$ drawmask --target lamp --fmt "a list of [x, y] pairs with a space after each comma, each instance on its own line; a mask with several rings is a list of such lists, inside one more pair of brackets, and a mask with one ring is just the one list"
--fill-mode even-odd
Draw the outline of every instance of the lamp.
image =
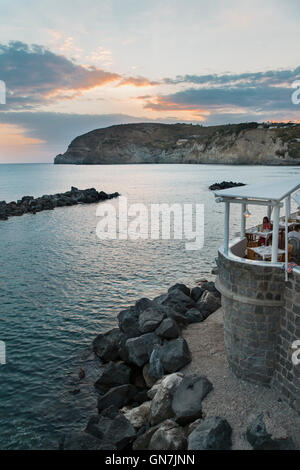
[[251, 214], [247, 207], [246, 208], [246, 209], [243, 215], [244, 215], [245, 218], [249, 218]]

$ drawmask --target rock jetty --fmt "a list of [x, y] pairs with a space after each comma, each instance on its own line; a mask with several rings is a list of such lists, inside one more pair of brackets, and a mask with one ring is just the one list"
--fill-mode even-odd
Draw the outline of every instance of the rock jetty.
[[[249, 449], [291, 450], [296, 448], [296, 437], [299, 433], [297, 423], [292, 432], [282, 427], [282, 416], [276, 418], [272, 415], [278, 406], [277, 398], [273, 403], [265, 402], [258, 413], [256, 400], [251, 401], [253, 410], [247, 404], [248, 397], [265, 395], [265, 390], [251, 389], [242, 395], [246, 403], [241, 407], [241, 391], [232, 380], [219, 380], [228, 373], [223, 361], [216, 363], [214, 357], [226, 355], [222, 332], [215, 326], [220, 325], [218, 318], [222, 313], [220, 307], [221, 299], [214, 283], [203, 279], [195, 282], [199, 285], [191, 289], [183, 284], [175, 284], [164, 294], [152, 299], [143, 298], [118, 314], [118, 327], [100, 334], [94, 340], [88, 357], [93, 357], [92, 371], [89, 363], [83, 363], [77, 375], [83, 377], [84, 369], [89, 377], [89, 391], [87, 396], [84, 389], [87, 384], [82, 380], [76, 382], [82, 390], [84, 400], [94, 404], [95, 410], [81, 429], [66, 433], [60, 441], [59, 448], [63, 450], [114, 450], [121, 451], [142, 450], [165, 451]], [[196, 332], [196, 337], [191, 337], [191, 331]]]
[[216, 183], [210, 186], [209, 185], [209, 189], [213, 191], [227, 189], [234, 187], [245, 186], [245, 183], [229, 182], [224, 181], [220, 183]]
[[92, 188], [81, 190], [75, 187], [71, 187], [71, 190], [64, 193], [59, 193], [52, 195], [46, 195], [36, 198], [32, 196], [25, 196], [20, 200], [14, 201], [7, 203], [4, 201], [0, 201], [0, 220], [6, 220], [12, 216], [20, 216], [28, 213], [35, 214], [44, 210], [51, 210], [57, 207], [70, 206], [78, 204], [85, 204], [94, 203], [111, 199], [119, 196], [118, 192], [108, 194], [103, 191], [98, 192], [95, 188]]
[[175, 284], [166, 293], [151, 300], [147, 298], [139, 299], [134, 305], [118, 313], [118, 327], [98, 335], [93, 342], [93, 352], [102, 366], [100, 375], [94, 385], [98, 395], [97, 410], [89, 419], [85, 429], [66, 434], [60, 442], [60, 449], [67, 450], [77, 449], [130, 450], [172, 450], [231, 449], [231, 428], [226, 420], [218, 416], [206, 420], [202, 413], [202, 402], [213, 388], [213, 384], [204, 376], [197, 374], [184, 375], [179, 371], [191, 361], [191, 354], [187, 343], [182, 336], [183, 329], [189, 324], [203, 321], [220, 307], [221, 303], [220, 295], [213, 282], [203, 281], [200, 285], [192, 289], [183, 284]]

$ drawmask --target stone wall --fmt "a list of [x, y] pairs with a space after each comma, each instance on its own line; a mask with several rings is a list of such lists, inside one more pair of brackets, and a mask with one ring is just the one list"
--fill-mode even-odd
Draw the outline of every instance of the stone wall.
[[292, 346], [293, 342], [300, 339], [300, 274], [295, 272], [289, 276], [289, 280], [285, 285], [285, 304], [282, 316], [280, 322], [280, 334], [277, 348], [276, 369], [273, 383], [279, 390], [282, 395], [288, 400], [290, 404], [300, 412], [300, 364], [297, 365], [293, 364], [292, 357], [293, 351]]
[[229, 364], [234, 373], [239, 377], [257, 383], [269, 384], [274, 374], [276, 362], [277, 343], [283, 306], [282, 289], [284, 278], [284, 273], [276, 267], [266, 267], [262, 265], [233, 261], [219, 253], [219, 276], [217, 282], [217, 287], [222, 295], [222, 305], [224, 313], [224, 330], [226, 351]]
[[232, 370], [237, 377], [256, 383], [260, 383], [276, 387], [284, 398], [295, 408], [300, 412], [300, 365], [292, 365], [292, 345], [295, 340], [300, 340], [300, 274], [295, 273], [289, 276], [289, 281], [285, 283], [285, 272], [279, 265], [274, 265], [247, 261], [237, 258], [227, 258], [220, 250], [218, 261], [219, 273], [216, 285], [222, 295], [222, 305], [224, 313], [224, 331], [227, 359]]

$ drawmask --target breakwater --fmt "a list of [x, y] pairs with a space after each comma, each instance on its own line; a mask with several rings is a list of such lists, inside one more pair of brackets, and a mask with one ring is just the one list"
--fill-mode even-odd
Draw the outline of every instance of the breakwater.
[[72, 186], [70, 191], [63, 193], [59, 193], [52, 195], [46, 195], [36, 198], [32, 196], [25, 196], [19, 200], [6, 203], [6, 201], [0, 201], [0, 220], [6, 220], [12, 216], [20, 216], [28, 213], [35, 214], [44, 210], [52, 210], [57, 207], [70, 206], [78, 204], [85, 204], [94, 203], [111, 199], [119, 196], [118, 192], [108, 194], [103, 191], [98, 192], [95, 188], [91, 188], [82, 190]]

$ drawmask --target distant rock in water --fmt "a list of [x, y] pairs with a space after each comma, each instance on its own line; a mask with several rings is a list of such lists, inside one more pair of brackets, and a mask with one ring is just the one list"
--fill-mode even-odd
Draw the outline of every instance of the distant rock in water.
[[228, 182], [224, 181], [220, 183], [216, 183], [210, 186], [209, 185], [209, 189], [213, 191], [226, 189], [234, 187], [242, 186], [246, 186], [245, 185], [244, 183], [230, 182]]
[[65, 153], [57, 155], [54, 160], [54, 164], [126, 164], [151, 163], [220, 164], [249, 165], [295, 165], [300, 164], [300, 124], [289, 124], [283, 123], [272, 126], [259, 124], [254, 122], [212, 126], [195, 125], [182, 123], [175, 124], [143, 123], [116, 125], [106, 128], [96, 129], [75, 138], [70, 144]]
[[81, 203], [85, 204], [108, 200], [119, 196], [118, 191], [112, 194], [108, 194], [102, 191], [98, 192], [95, 188], [80, 190], [71, 186], [71, 190], [64, 193], [60, 193], [52, 195], [46, 195], [36, 198], [32, 196], [25, 196], [20, 200], [7, 203], [4, 201], [0, 201], [0, 220], [6, 220], [11, 216], [20, 216], [27, 213], [35, 214], [37, 212], [54, 209], [56, 207], [69, 206]]

